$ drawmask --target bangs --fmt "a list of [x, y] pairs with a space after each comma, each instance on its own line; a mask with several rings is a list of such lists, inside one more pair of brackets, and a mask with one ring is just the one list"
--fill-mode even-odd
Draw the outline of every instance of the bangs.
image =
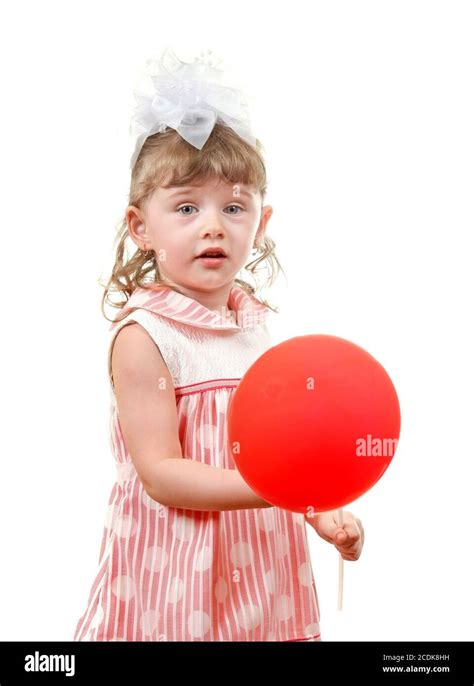
[[136, 172], [150, 193], [155, 187], [185, 186], [194, 183], [205, 183], [210, 180], [222, 180], [232, 184], [241, 183], [249, 186], [255, 191], [259, 191], [264, 198], [267, 188], [265, 167], [261, 155], [261, 145], [257, 140], [257, 150], [239, 136], [230, 128], [222, 123], [217, 123], [201, 151], [188, 143], [174, 130], [169, 128], [162, 132], [149, 137], [146, 141], [136, 162]]

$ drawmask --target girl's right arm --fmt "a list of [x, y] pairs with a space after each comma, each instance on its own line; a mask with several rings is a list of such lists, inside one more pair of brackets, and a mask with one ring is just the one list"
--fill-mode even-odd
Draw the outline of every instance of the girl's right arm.
[[207, 511], [272, 507], [272, 505], [255, 494], [236, 469], [217, 468], [191, 459], [183, 458], [178, 429], [178, 420], [173, 380], [157, 346], [140, 324], [131, 323], [124, 326], [117, 334], [114, 342], [111, 361], [113, 382], [123, 437], [139, 477], [147, 493], [153, 500], [170, 507]]

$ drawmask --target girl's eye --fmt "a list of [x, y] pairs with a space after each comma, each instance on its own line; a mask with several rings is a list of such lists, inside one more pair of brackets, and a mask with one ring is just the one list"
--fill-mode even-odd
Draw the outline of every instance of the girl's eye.
[[[181, 209], [182, 210], [186, 208], [190, 208], [197, 209], [193, 207], [195, 206], [189, 205], [185, 205], [180, 207], [177, 211], [181, 213]], [[240, 210], [242, 213], [243, 209], [239, 206], [235, 205], [230, 205], [229, 207], [235, 208]], [[183, 212], [184, 216], [192, 214], [192, 212]], [[238, 214], [240, 213], [233, 212], [230, 214]]]
[[[180, 212], [185, 208], [193, 208], [193, 206], [189, 205], [185, 205], [181, 207], [176, 211]], [[186, 212], [185, 215], [188, 215], [192, 213]]]

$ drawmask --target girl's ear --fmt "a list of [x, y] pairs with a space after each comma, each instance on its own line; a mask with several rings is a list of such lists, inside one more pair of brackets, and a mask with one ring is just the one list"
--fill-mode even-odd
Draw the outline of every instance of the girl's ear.
[[256, 246], [258, 246], [262, 240], [266, 229], [267, 224], [273, 213], [273, 207], [269, 205], [262, 207], [261, 218], [260, 223], [255, 237], [254, 244]]
[[137, 245], [139, 247], [148, 240], [148, 237], [143, 215], [140, 209], [133, 206], [128, 206], [125, 213], [129, 234], [132, 239]]

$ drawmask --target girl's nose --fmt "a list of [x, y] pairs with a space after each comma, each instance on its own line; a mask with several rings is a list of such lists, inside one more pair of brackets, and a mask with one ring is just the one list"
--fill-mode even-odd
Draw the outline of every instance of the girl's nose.
[[201, 237], [209, 235], [213, 236], [218, 235], [224, 235], [224, 230], [221, 218], [216, 210], [215, 212], [209, 212], [202, 216], [202, 220]]

